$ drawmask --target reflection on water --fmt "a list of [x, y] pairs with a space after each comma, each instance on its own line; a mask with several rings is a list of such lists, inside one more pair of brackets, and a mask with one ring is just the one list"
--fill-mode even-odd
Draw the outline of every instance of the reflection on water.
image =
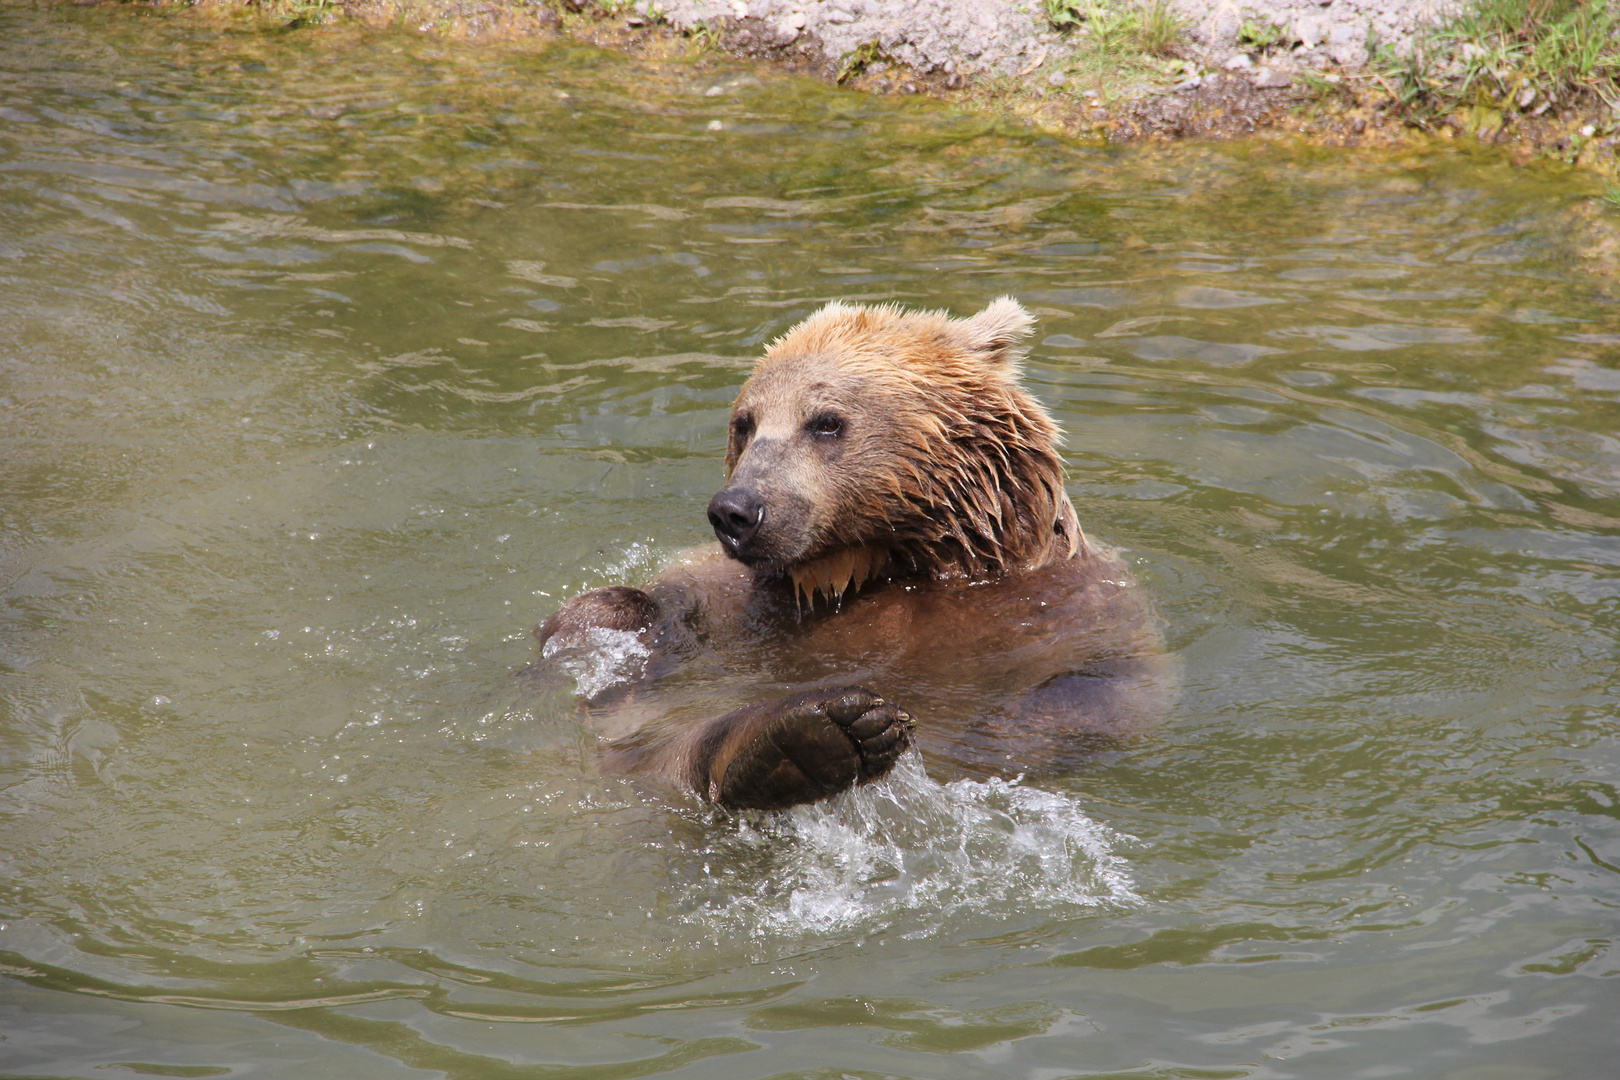
[[[1592, 251], [1611, 241], [1616, 220], [1569, 178], [1463, 157], [1368, 158], [1268, 146], [1081, 149], [938, 111], [710, 65], [646, 69], [592, 50], [484, 53], [404, 37], [222, 30], [132, 11], [8, 8], [0, 20], [0, 975], [0, 1072], [31, 1075], [600, 1075], [1222, 1075], [1594, 1076], [1606, 1068], [1615, 960], [1620, 589], [1620, 292]], [[706, 533], [732, 395], [761, 346], [830, 298], [975, 309], [1006, 292], [1040, 319], [1027, 378], [1066, 429], [1072, 494], [1089, 534], [1122, 547], [1157, 604], [1184, 675], [1181, 704], [1152, 739], [1040, 783], [937, 783], [916, 769], [821, 808], [732, 820], [628, 778], [599, 777], [570, 685], [526, 686], [534, 623], [579, 589], [641, 580]]]

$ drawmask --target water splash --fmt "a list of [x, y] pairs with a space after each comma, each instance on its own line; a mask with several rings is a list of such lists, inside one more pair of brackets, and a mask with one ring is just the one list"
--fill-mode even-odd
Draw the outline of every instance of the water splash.
[[596, 627], [584, 631], [584, 641], [551, 639], [542, 647], [542, 656], [547, 659], [555, 659], [558, 665], [575, 679], [577, 694], [589, 700], [609, 688], [640, 678], [652, 651], [638, 632]]
[[1140, 903], [1127, 865], [1114, 848], [1135, 839], [1087, 818], [1073, 796], [1027, 787], [1015, 780], [958, 781], [942, 785], [928, 778], [917, 755], [909, 754], [887, 779], [810, 808], [745, 820], [716, 838], [703, 850], [705, 881], [688, 906], [686, 920], [729, 932], [744, 931], [754, 936], [828, 935], [887, 927], [910, 936], [927, 936], [953, 917], [1044, 913], [1061, 917], [1063, 911]]
[[655, 577], [671, 560], [673, 553], [650, 543], [637, 542], [631, 543], [619, 553], [619, 557], [603, 566], [602, 573], [611, 582], [639, 585]]

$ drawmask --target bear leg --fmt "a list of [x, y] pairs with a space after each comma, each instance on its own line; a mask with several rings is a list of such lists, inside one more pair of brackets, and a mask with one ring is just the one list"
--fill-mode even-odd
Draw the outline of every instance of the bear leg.
[[800, 693], [726, 714], [698, 729], [688, 754], [692, 787], [711, 801], [729, 808], [779, 809], [820, 800], [887, 774], [909, 743], [914, 720], [903, 710], [861, 687], [844, 687]]

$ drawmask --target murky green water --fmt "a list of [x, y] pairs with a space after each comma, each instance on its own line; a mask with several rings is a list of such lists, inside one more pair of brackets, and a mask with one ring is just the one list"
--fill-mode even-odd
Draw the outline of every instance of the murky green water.
[[[123, 12], [0, 8], [0, 1074], [36, 1076], [867, 1077], [1600, 1077], [1612, 1071], [1620, 916], [1620, 287], [1574, 257], [1592, 218], [1576, 185], [1460, 157], [1402, 161], [1260, 149], [1083, 150], [918, 108], [711, 69], [652, 72], [604, 55], [458, 52], [409, 39], [230, 33]], [[1042, 320], [1030, 378], [1068, 431], [1072, 495], [1090, 533], [1128, 549], [1185, 670], [1181, 704], [1153, 738], [1074, 774], [1015, 785], [904, 775], [830, 808], [741, 823], [591, 769], [589, 737], [566, 695], [528, 696], [512, 673], [533, 656], [529, 630], [560, 599], [592, 584], [639, 581], [705, 532], [730, 398], [759, 347], [828, 298], [897, 300], [970, 312], [1000, 292], [1018, 295]]]

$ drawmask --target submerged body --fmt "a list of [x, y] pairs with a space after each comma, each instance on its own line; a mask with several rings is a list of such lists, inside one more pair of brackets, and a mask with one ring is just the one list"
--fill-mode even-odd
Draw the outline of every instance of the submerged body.
[[608, 740], [602, 760], [610, 771], [654, 774], [722, 805], [773, 807], [813, 801], [883, 774], [913, 741], [936, 770], [955, 775], [1009, 774], [1060, 767], [1148, 725], [1161, 713], [1167, 684], [1152, 612], [1120, 558], [1087, 542], [1063, 488], [1055, 425], [1017, 383], [1015, 344], [1030, 324], [1021, 307], [1004, 299], [971, 319], [832, 305], [774, 344], [733, 407], [727, 484], [708, 507], [719, 544], [686, 554], [646, 589], [603, 588], [570, 600], [537, 631], [548, 656], [600, 646], [602, 631], [629, 637], [648, 657], [640, 677], [591, 699], [592, 720]]
[[[624, 737], [629, 724], [656, 741], [664, 724], [684, 727], [727, 690], [740, 695], [797, 691], [856, 683], [892, 696], [920, 721], [913, 737], [930, 763], [950, 774], [1006, 774], [1069, 762], [1103, 738], [1127, 735], [1147, 724], [1155, 713], [1145, 684], [1159, 681], [1163, 667], [1149, 609], [1118, 557], [1092, 551], [1028, 572], [972, 581], [922, 579], [882, 581], [838, 603], [822, 600], [807, 608], [786, 578], [763, 578], [714, 548], [683, 556], [649, 591], [674, 625], [658, 628], [657, 695], [650, 710], [636, 707], [640, 694], [603, 717]], [[693, 716], [681, 706], [689, 691]]]

